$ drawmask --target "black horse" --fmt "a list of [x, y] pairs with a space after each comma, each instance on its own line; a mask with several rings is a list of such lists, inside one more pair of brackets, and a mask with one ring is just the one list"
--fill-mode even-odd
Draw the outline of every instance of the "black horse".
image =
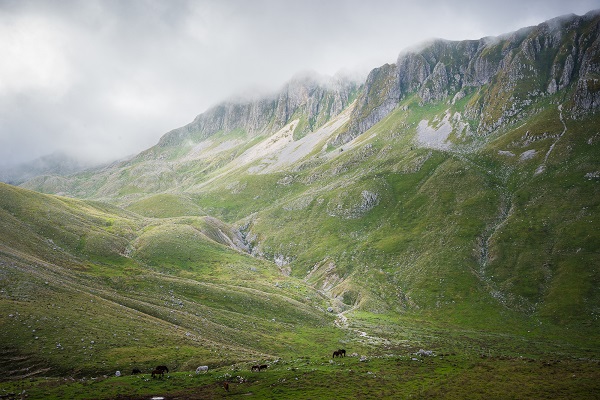
[[163, 365], [160, 365], [156, 367], [155, 370], [162, 371], [168, 373], [169, 371], [168, 367]]
[[336, 350], [336, 351], [333, 352], [332, 358], [339, 357], [341, 357], [342, 356], [340, 352]]
[[165, 371], [161, 369], [154, 369], [151, 374], [152, 378], [156, 377], [155, 376], [163, 378], [164, 374]]
[[346, 350], [344, 349], [339, 349], [338, 351], [339, 355], [345, 357], [346, 355]]
[[141, 370], [137, 368], [134, 368], [131, 373], [133, 375], [140, 374], [141, 372]]

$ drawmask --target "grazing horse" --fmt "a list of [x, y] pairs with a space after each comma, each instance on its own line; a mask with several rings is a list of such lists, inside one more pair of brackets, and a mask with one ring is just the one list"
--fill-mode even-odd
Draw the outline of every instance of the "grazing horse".
[[252, 372], [257, 371], [259, 372], [260, 370], [260, 365], [253, 365], [251, 368], [251, 370]]
[[161, 369], [154, 369], [151, 374], [153, 379], [156, 376], [158, 376], [162, 378], [164, 375], [164, 373], [165, 371]]
[[268, 367], [268, 365], [264, 364], [262, 365], [260, 365], [259, 368], [259, 372], [264, 369], [265, 371]]
[[229, 390], [229, 384], [226, 380], [224, 383], [223, 381], [223, 386], [226, 391], [228, 392]]
[[137, 368], [134, 368], [131, 373], [133, 375], [140, 374], [141, 372], [141, 370]]
[[339, 357], [341, 357], [341, 353], [340, 352], [336, 350], [336, 351], [333, 352], [332, 358]]
[[206, 373], [208, 370], [209, 369], [208, 366], [198, 366], [196, 370], [196, 374], [200, 374], [198, 373], [202, 372]]
[[167, 372], [168, 374], [169, 370], [168, 367], [163, 365], [160, 365], [156, 367], [155, 370]]
[[344, 349], [339, 349], [338, 351], [339, 355], [345, 357], [346, 355], [346, 350]]

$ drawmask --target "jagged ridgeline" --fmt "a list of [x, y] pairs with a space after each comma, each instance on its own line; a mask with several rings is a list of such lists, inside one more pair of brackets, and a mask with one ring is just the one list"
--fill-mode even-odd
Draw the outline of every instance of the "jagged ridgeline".
[[[192, 226], [202, 220], [233, 227], [233, 237], [239, 238], [238, 251], [249, 253], [244, 262], [276, 265], [279, 271], [325, 295], [333, 311], [360, 311], [418, 316], [436, 322], [503, 332], [527, 330], [546, 335], [598, 338], [600, 305], [599, 204], [600, 194], [600, 13], [593, 12], [583, 16], [567, 16], [498, 37], [456, 42], [437, 40], [401, 54], [395, 63], [375, 68], [362, 84], [345, 78], [327, 79], [304, 76], [294, 79], [277, 94], [253, 100], [225, 102], [205, 112], [188, 125], [165, 134], [159, 143], [131, 160], [69, 177], [43, 176], [22, 185], [38, 191], [103, 201], [123, 208], [136, 224], [175, 226], [181, 221]], [[203, 249], [187, 256], [155, 254], [135, 261], [178, 274], [196, 263], [203, 265]], [[118, 240], [132, 254], [139, 254], [145, 243], [155, 243], [149, 232], [146, 241], [127, 235]], [[125, 252], [119, 259], [126, 265], [130, 260]], [[202, 268], [219, 268], [218, 261]]]

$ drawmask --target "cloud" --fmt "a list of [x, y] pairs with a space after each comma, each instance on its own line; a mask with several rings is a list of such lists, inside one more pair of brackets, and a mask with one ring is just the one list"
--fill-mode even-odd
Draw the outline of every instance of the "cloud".
[[2, 61], [0, 65], [0, 74], [3, 78], [0, 82], [0, 94], [12, 94], [27, 90], [56, 91], [60, 92], [64, 87], [68, 76], [70, 67], [63, 54], [62, 48], [65, 40], [59, 29], [41, 18], [33, 17], [24, 17], [9, 21], [0, 21], [0, 54], [2, 54]]
[[156, 143], [163, 133], [185, 124], [212, 105], [237, 93], [276, 90], [299, 71], [310, 70], [331, 75], [343, 69], [365, 72], [386, 62], [393, 62], [402, 49], [434, 37], [457, 40], [502, 34], [567, 13], [582, 14], [600, 6], [599, 1], [513, 0], [492, 3], [470, 0], [451, 2], [440, 1], [342, 0], [317, 1], [241, 0], [204, 1], [180, 0], [90, 0], [86, 1], [0, 0], [0, 165], [18, 163], [60, 150], [66, 151], [93, 162], [106, 161], [142, 151]]

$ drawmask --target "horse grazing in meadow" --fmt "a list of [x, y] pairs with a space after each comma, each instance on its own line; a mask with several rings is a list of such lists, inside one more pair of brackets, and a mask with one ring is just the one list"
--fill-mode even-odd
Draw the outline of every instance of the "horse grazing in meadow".
[[226, 380], [224, 383], [223, 381], [223, 386], [226, 391], [229, 392], [229, 384]]
[[198, 366], [196, 370], [196, 374], [200, 374], [198, 373], [202, 372], [206, 373], [208, 370], [209, 369], [208, 366]]
[[156, 367], [155, 370], [167, 372], [166, 373], [170, 372], [169, 371], [168, 367], [163, 365], [160, 365]]
[[141, 373], [141, 370], [137, 368], [134, 368], [131, 373], [132, 375], [136, 375]]
[[164, 375], [164, 373], [165, 371], [161, 369], [154, 369], [151, 374], [152, 378], [156, 377], [154, 376], [162, 378]]
[[332, 358], [339, 357], [345, 357], [346, 355], [346, 350], [344, 349], [339, 349], [335, 351], [334, 350]]
[[260, 370], [260, 365], [253, 365], [251, 368], [251, 370], [252, 372], [257, 371], [259, 372]]
[[266, 370], [268, 367], [268, 365], [264, 364], [262, 365], [260, 365], [259, 368], [259, 372], [263, 370]]

